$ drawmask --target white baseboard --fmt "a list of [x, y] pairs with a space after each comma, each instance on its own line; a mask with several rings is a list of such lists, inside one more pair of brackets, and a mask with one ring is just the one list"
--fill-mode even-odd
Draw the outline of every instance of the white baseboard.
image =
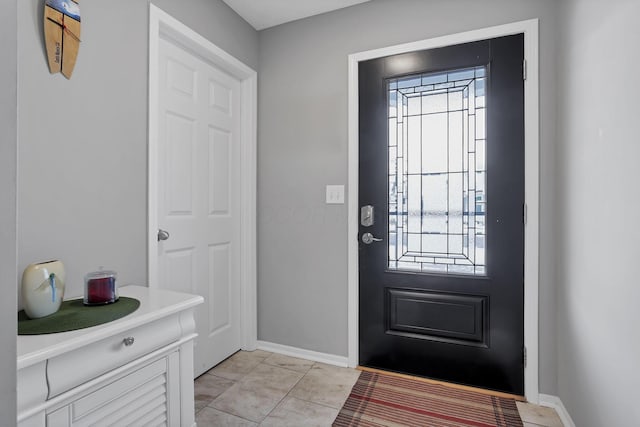
[[280, 354], [314, 361], [346, 368], [348, 365], [348, 359], [347, 357], [313, 351], [279, 344], [262, 341], [257, 341], [257, 349]]
[[543, 394], [539, 394], [539, 404], [542, 406], [549, 407], [555, 409], [565, 427], [576, 427], [569, 413], [565, 407], [563, 403], [559, 397], [552, 395]]

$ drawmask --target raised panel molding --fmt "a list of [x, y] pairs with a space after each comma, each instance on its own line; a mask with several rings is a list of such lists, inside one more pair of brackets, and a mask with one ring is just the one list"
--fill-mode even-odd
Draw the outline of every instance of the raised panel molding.
[[[165, 161], [166, 165], [166, 173], [169, 178], [165, 196], [168, 216], [193, 215], [193, 179], [192, 175], [194, 154], [194, 121], [190, 119], [168, 112], [165, 117], [167, 129], [167, 149]], [[187, 145], [187, 150], [184, 150], [184, 145]]]
[[209, 215], [230, 215], [229, 206], [231, 177], [230, 177], [231, 151], [231, 143], [232, 135], [228, 131], [210, 127], [209, 132], [209, 173], [210, 175], [208, 184], [209, 188]]
[[196, 74], [195, 70], [180, 62], [170, 57], [167, 61], [167, 85], [169, 89], [189, 97], [193, 99], [195, 94]]
[[229, 116], [233, 115], [232, 114], [232, 98], [230, 89], [219, 82], [212, 80], [209, 83], [209, 106], [214, 108], [224, 113]]
[[437, 341], [453, 342], [460, 344], [478, 346], [486, 346], [487, 310], [488, 300], [487, 296], [472, 296], [447, 293], [387, 288], [386, 305], [387, 333]]
[[209, 296], [210, 300], [209, 309], [209, 335], [213, 334], [230, 325], [230, 318], [231, 314], [229, 311], [230, 307], [231, 295], [230, 270], [231, 266], [230, 243], [223, 243], [209, 246]]
[[194, 262], [194, 247], [190, 247], [166, 252], [166, 267], [167, 271], [165, 273], [167, 277], [166, 283], [170, 283], [174, 286], [173, 290], [189, 293], [193, 293], [194, 287], [193, 280]]

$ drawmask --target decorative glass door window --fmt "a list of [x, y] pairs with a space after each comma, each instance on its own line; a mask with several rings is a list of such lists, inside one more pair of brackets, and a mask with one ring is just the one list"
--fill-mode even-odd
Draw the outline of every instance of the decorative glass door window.
[[486, 67], [477, 67], [438, 73], [422, 74], [388, 80], [389, 156], [389, 269], [460, 274], [485, 275], [486, 154], [486, 129], [485, 96]]

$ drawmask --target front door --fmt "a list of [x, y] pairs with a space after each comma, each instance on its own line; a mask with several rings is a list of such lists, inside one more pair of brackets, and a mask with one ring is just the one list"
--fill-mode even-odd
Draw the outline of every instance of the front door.
[[240, 82], [180, 45], [168, 39], [159, 38], [158, 137], [158, 226], [168, 233], [159, 235], [158, 254], [158, 279], [160, 288], [198, 294], [204, 297], [206, 303], [196, 308], [195, 312], [197, 337], [194, 350], [194, 364], [195, 376], [200, 375], [241, 348], [240, 254]]
[[361, 365], [523, 395], [524, 389], [523, 339], [524, 281], [524, 95], [523, 72], [523, 34], [376, 59], [359, 63], [359, 195], [360, 199], [359, 254], [359, 361]]

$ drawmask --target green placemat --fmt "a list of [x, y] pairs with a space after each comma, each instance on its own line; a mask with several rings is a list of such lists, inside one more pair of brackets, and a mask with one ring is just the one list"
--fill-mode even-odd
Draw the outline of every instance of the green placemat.
[[135, 311], [140, 306], [140, 301], [134, 298], [124, 297], [119, 297], [118, 301], [112, 304], [96, 306], [85, 306], [82, 299], [63, 301], [59, 310], [54, 314], [38, 319], [29, 319], [23, 309], [18, 314], [18, 335], [35, 335], [65, 332], [95, 326], [113, 321], [123, 317]]

